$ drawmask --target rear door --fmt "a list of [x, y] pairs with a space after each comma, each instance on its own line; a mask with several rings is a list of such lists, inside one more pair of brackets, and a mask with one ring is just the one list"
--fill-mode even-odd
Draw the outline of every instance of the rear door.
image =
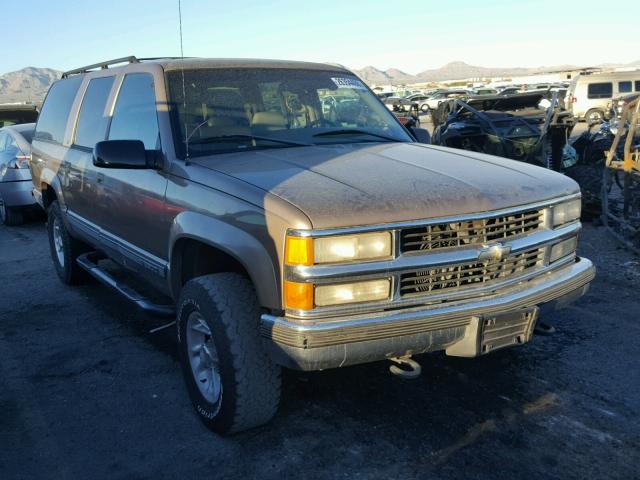
[[108, 102], [115, 80], [115, 75], [94, 78], [89, 81], [84, 94], [79, 112], [72, 144], [67, 154], [68, 174], [68, 181], [67, 188], [74, 200], [69, 214], [76, 227], [82, 230], [86, 234], [99, 240], [99, 226], [104, 220], [104, 195], [98, 175], [97, 169], [93, 164], [93, 149], [98, 141], [105, 140], [109, 121], [108, 108]]
[[[167, 180], [164, 171], [149, 169], [110, 169], [102, 169], [103, 179], [105, 214], [105, 231], [111, 254], [115, 259], [128, 266], [148, 274], [149, 270], [161, 275], [164, 268], [163, 260], [167, 254], [167, 242], [171, 219], [166, 215], [164, 202]], [[107, 140], [141, 140], [147, 150], [161, 150], [154, 79], [151, 73], [130, 73], [123, 76], [115, 103]]]

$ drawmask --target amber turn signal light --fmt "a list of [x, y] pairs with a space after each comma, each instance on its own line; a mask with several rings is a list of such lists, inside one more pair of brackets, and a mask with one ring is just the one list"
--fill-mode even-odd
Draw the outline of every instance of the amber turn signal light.
[[292, 265], [313, 265], [313, 239], [306, 237], [298, 237], [286, 236], [285, 255], [285, 263]]
[[309, 283], [301, 283], [286, 281], [284, 283], [284, 292], [285, 306], [290, 309], [307, 310], [313, 309], [314, 303], [314, 285]]

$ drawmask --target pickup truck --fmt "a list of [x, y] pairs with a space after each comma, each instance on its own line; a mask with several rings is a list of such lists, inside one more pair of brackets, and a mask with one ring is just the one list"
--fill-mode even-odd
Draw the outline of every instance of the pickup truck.
[[[412, 372], [415, 354], [444, 350], [449, 355], [474, 357], [529, 341], [538, 317], [583, 295], [596, 272], [591, 262], [575, 255], [580, 225], [580, 191], [574, 180], [539, 167], [485, 155], [424, 144], [425, 131], [404, 127], [365, 84], [351, 72], [339, 66], [302, 62], [220, 59], [140, 59], [130, 57], [68, 71], [49, 91], [36, 126], [31, 159], [34, 198], [48, 211], [47, 228], [55, 270], [62, 281], [72, 285], [93, 276], [151, 313], [175, 317], [177, 339], [186, 386], [199, 418], [217, 433], [232, 433], [268, 422], [276, 413], [280, 399], [281, 369], [319, 370], [389, 359], [399, 371]], [[325, 119], [325, 98], [339, 96], [342, 106]], [[135, 279], [143, 288], [114, 275], [113, 262]]]

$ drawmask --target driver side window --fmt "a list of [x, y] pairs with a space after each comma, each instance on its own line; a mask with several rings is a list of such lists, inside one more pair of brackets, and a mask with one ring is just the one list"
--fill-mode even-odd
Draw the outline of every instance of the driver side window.
[[144, 144], [146, 150], [160, 150], [160, 140], [155, 98], [154, 83], [152, 75], [144, 73], [126, 74], [120, 89], [114, 111], [108, 138], [110, 140], [141, 140]]

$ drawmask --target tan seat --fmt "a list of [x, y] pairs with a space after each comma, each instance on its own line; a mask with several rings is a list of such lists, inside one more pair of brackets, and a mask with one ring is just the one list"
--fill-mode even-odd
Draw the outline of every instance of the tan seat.
[[281, 130], [288, 128], [288, 123], [285, 117], [280, 112], [266, 111], [256, 112], [253, 116], [251, 124], [255, 132], [265, 132]]

